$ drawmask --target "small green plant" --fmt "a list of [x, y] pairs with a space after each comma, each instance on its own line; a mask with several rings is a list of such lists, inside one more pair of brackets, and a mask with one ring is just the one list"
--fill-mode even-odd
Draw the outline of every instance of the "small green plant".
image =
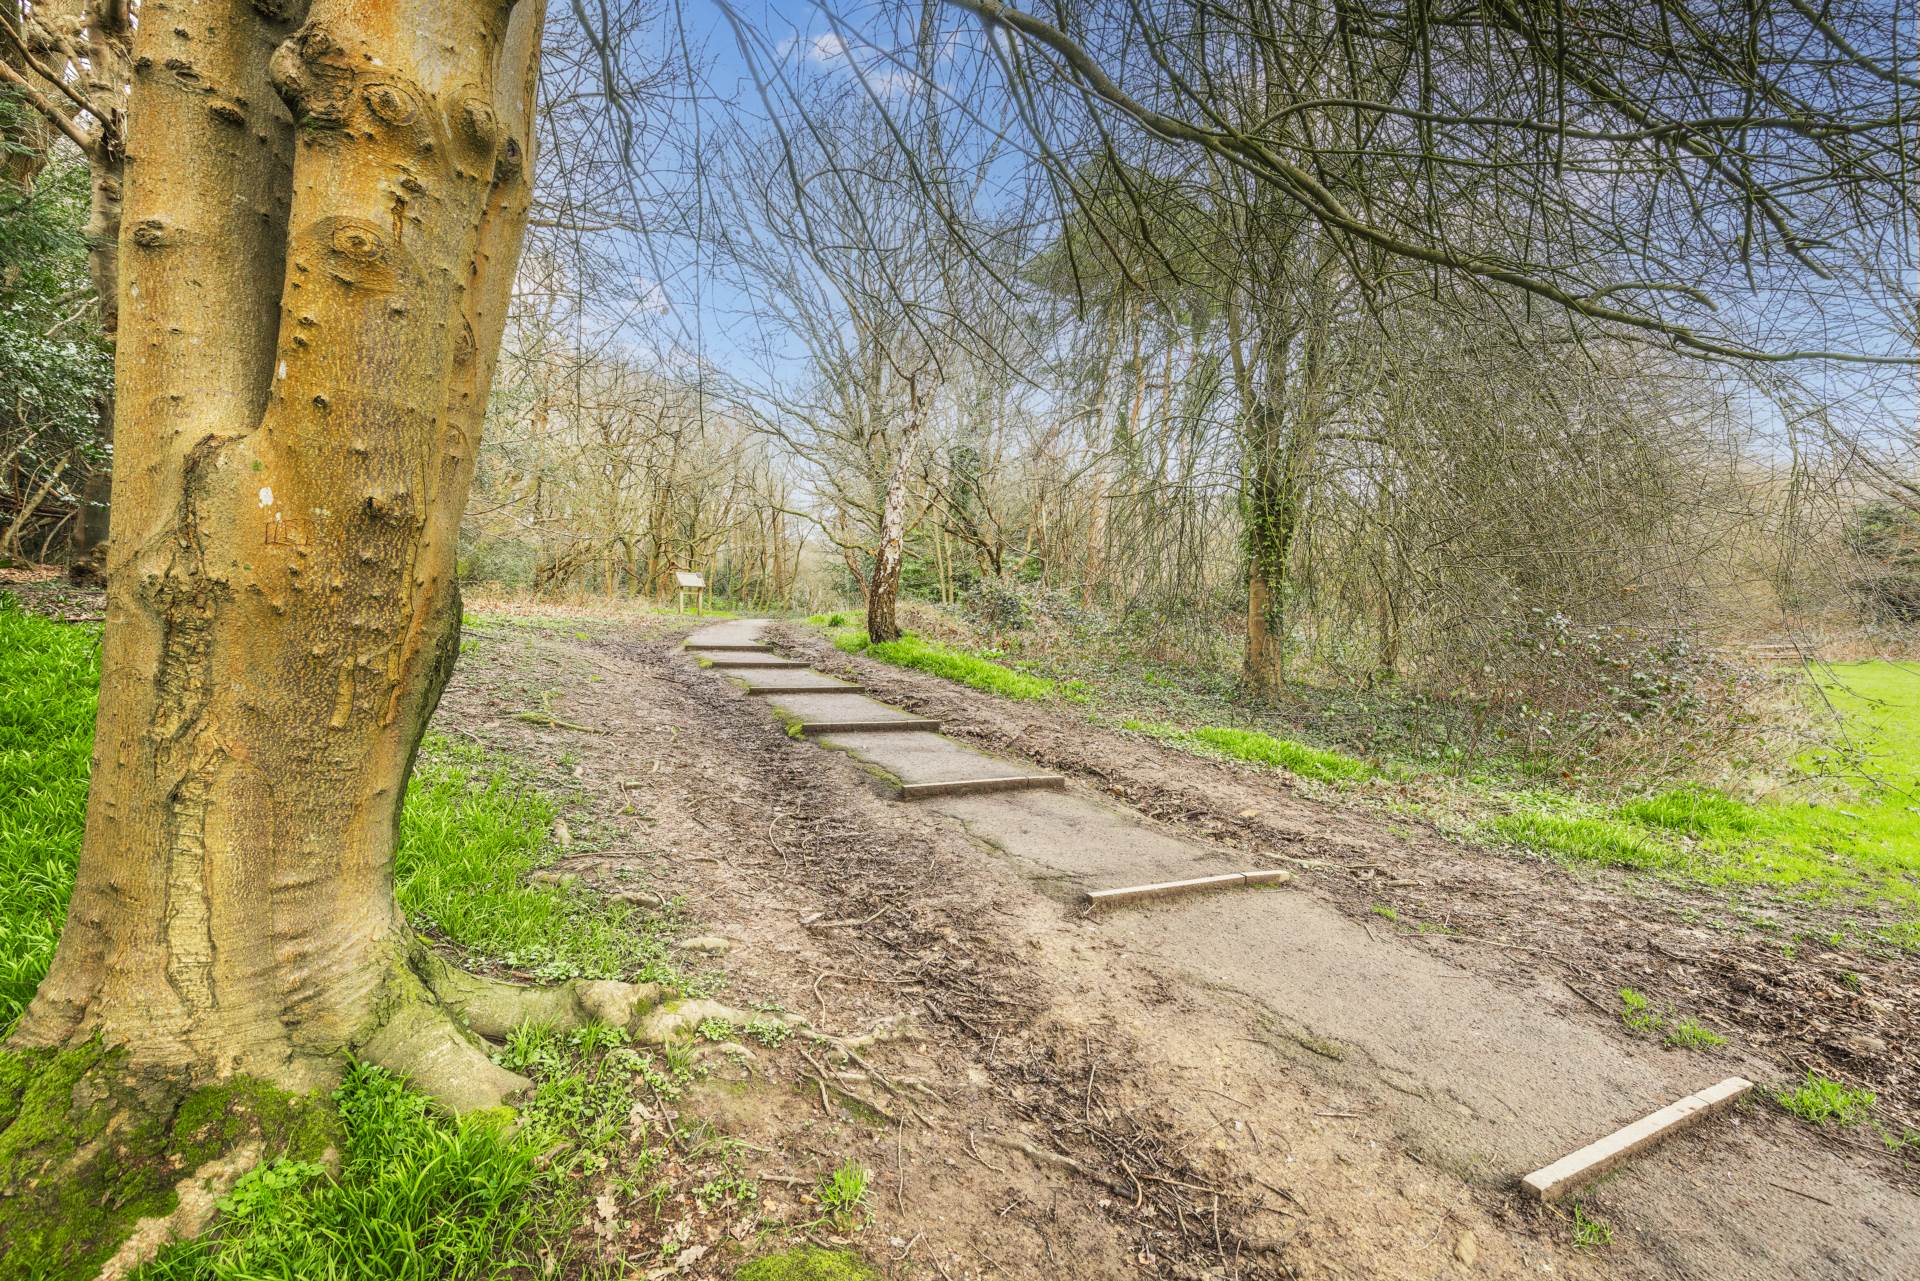
[[1653, 1032], [1658, 1030], [1661, 1022], [1660, 1016], [1651, 1009], [1651, 1004], [1646, 996], [1631, 988], [1621, 988], [1619, 994], [1623, 1005], [1622, 1022], [1630, 1030], [1641, 1032]]
[[755, 1016], [747, 1021], [743, 1030], [747, 1037], [769, 1048], [777, 1048], [792, 1036], [792, 1030], [777, 1019]]
[[623, 1028], [595, 1019], [572, 1033], [570, 1039], [573, 1045], [583, 1054], [590, 1055], [602, 1050], [625, 1045], [629, 1038], [627, 1031]]
[[757, 1185], [751, 1180], [732, 1172], [709, 1180], [695, 1188], [693, 1195], [699, 1203], [710, 1208], [718, 1205], [730, 1198], [739, 1203], [750, 1203], [757, 1199]]
[[694, 1040], [670, 1041], [660, 1047], [660, 1055], [670, 1074], [681, 1082], [691, 1079], [697, 1063], [697, 1047]]
[[1400, 919], [1398, 912], [1390, 906], [1375, 904], [1370, 909], [1371, 913], [1393, 923], [1398, 923]]
[[696, 1029], [696, 1034], [700, 1040], [711, 1042], [721, 1042], [733, 1040], [736, 1034], [733, 1024], [727, 1020], [715, 1018], [701, 1020]]
[[820, 1181], [816, 1189], [816, 1197], [825, 1218], [844, 1231], [855, 1225], [868, 1200], [872, 1172], [849, 1159], [840, 1164], [831, 1174]]
[[1587, 1214], [1577, 1201], [1573, 1206], [1573, 1243], [1576, 1248], [1602, 1248], [1612, 1243], [1614, 1230], [1606, 1220]]
[[1674, 1048], [1691, 1049], [1709, 1049], [1724, 1045], [1726, 1038], [1712, 1031], [1691, 1018], [1682, 1017], [1671, 1022], [1665, 1030], [1664, 1039], [1666, 1044]]
[[560, 1047], [558, 1035], [551, 1025], [540, 1022], [527, 1021], [510, 1030], [502, 1048], [494, 1057], [500, 1065], [512, 1071], [521, 1072], [536, 1068], [552, 1068], [558, 1065]]
[[1776, 1090], [1772, 1097], [1783, 1109], [1809, 1123], [1819, 1125], [1831, 1122], [1840, 1126], [1851, 1126], [1866, 1120], [1877, 1101], [1877, 1096], [1870, 1090], [1849, 1087], [1809, 1069], [1803, 1082], [1795, 1087]]
[[1668, 1047], [1684, 1049], [1708, 1049], [1725, 1044], [1725, 1039], [1691, 1017], [1671, 1015], [1656, 1009], [1645, 995], [1631, 988], [1622, 988], [1619, 992], [1623, 1007], [1622, 1022], [1631, 1031], [1661, 1036]]

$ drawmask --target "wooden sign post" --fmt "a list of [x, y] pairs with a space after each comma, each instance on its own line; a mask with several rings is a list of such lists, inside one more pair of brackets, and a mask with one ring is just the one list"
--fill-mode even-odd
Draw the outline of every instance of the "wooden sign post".
[[677, 612], [684, 613], [687, 593], [690, 589], [695, 592], [695, 615], [703, 614], [704, 598], [706, 583], [703, 575], [693, 572], [679, 571], [675, 574], [678, 590]]

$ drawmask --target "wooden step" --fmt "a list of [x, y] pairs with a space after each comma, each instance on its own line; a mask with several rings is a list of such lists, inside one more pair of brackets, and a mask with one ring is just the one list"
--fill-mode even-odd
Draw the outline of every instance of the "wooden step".
[[1174, 881], [1090, 891], [1085, 894], [1085, 902], [1089, 908], [1112, 906], [1224, 889], [1267, 884], [1285, 884], [1293, 880], [1290, 871], [1275, 869], [1260, 869], [1250, 871], [1213, 875]]
[[1064, 776], [1040, 774], [990, 777], [951, 781], [901, 784], [897, 794], [900, 800], [917, 800], [946, 796], [1034, 789], [1060, 789], [1066, 787]]
[[683, 643], [683, 647], [690, 650], [723, 653], [771, 653], [770, 647], [763, 643], [688, 643]]
[[771, 656], [723, 656], [705, 660], [713, 667], [731, 670], [742, 669], [806, 669], [809, 665], [802, 661]]
[[851, 685], [802, 686], [766, 685], [748, 686], [746, 692], [751, 695], [812, 695], [863, 694], [862, 687]]
[[798, 728], [802, 734], [811, 735], [863, 732], [910, 731], [929, 732], [938, 732], [941, 723], [936, 720], [920, 718], [894, 718], [896, 719], [801, 722]]

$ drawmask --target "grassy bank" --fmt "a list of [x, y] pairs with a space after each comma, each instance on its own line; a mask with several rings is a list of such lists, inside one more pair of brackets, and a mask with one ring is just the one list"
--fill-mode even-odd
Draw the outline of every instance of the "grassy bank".
[[900, 667], [926, 672], [987, 693], [1018, 701], [1036, 701], [1054, 698], [1083, 702], [1087, 694], [1077, 682], [1056, 682], [1033, 675], [987, 656], [908, 634], [895, 641], [872, 643], [861, 628], [845, 625], [846, 615], [819, 615], [810, 620], [829, 629], [834, 645], [844, 652], [855, 653]]

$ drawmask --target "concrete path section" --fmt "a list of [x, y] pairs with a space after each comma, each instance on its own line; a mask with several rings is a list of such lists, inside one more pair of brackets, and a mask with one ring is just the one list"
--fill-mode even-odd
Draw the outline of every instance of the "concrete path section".
[[763, 632], [766, 625], [765, 620], [744, 619], [722, 621], [699, 629], [686, 638], [684, 644], [687, 649], [717, 649], [726, 650], [744, 646], [764, 648]]

